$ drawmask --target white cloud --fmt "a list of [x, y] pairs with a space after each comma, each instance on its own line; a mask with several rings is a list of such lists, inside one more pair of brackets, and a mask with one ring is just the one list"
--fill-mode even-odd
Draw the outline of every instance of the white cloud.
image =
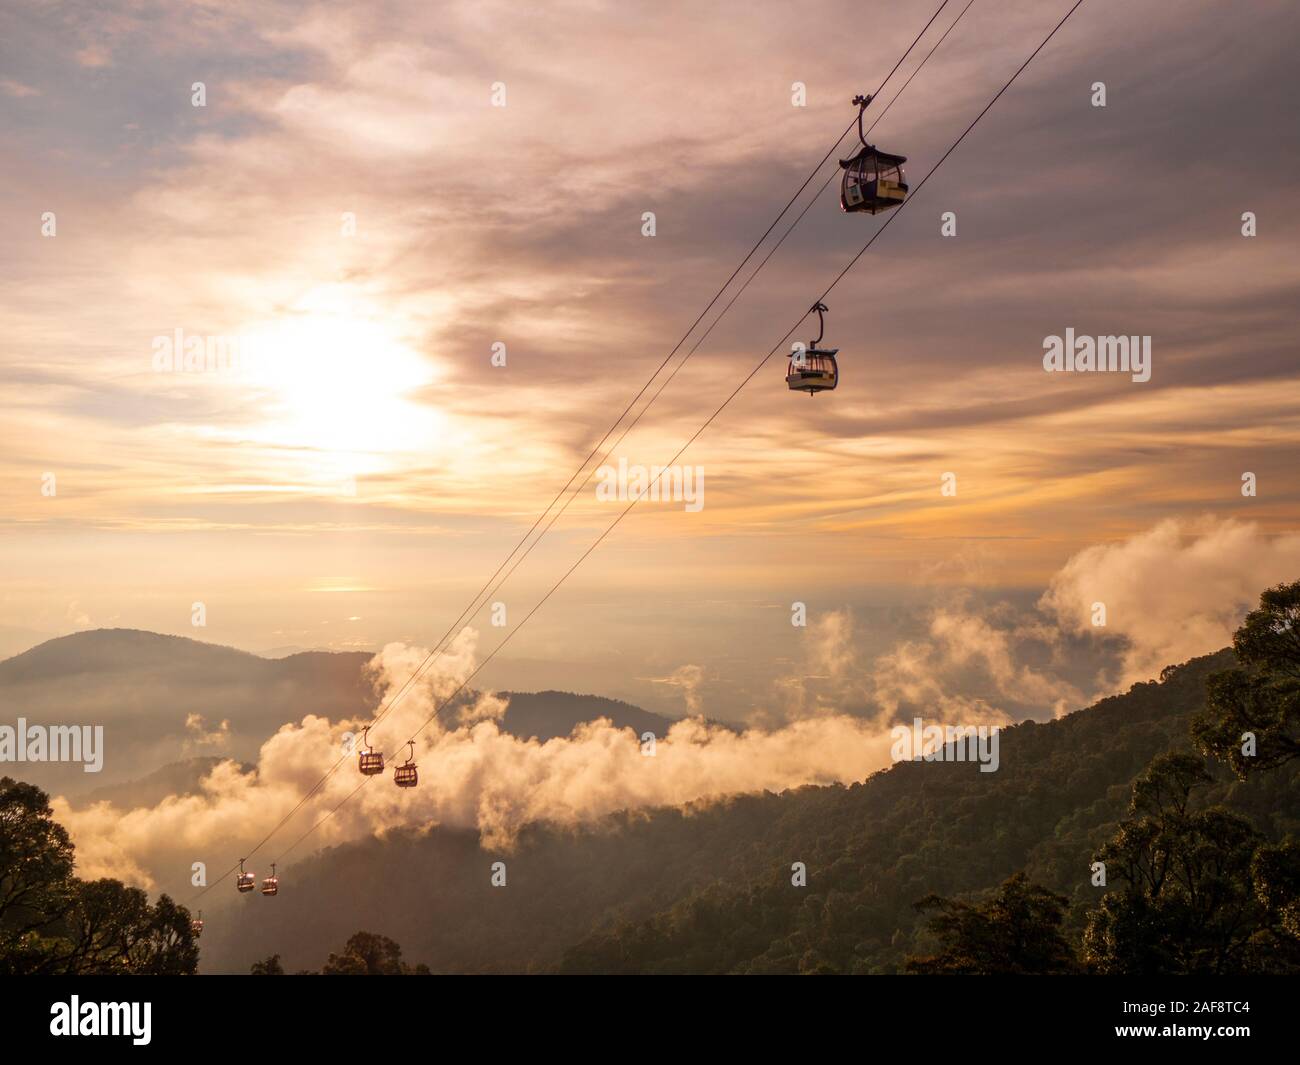
[[[1156, 677], [1164, 666], [1215, 651], [1230, 643], [1233, 632], [1265, 587], [1300, 577], [1300, 534], [1270, 535], [1256, 523], [1208, 518], [1192, 521], [1168, 520], [1118, 543], [1092, 546], [1071, 557], [1052, 581], [1040, 604], [1066, 633], [1119, 636], [1124, 642], [1118, 685], [1122, 686]], [[1092, 625], [1093, 603], [1105, 604], [1107, 626], [1102, 630]]]

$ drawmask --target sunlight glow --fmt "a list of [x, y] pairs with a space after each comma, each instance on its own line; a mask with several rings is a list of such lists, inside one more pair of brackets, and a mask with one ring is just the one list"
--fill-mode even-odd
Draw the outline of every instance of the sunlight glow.
[[247, 364], [248, 382], [263, 395], [261, 406], [268, 416], [253, 432], [258, 443], [319, 452], [312, 460], [323, 479], [392, 469], [396, 453], [433, 448], [446, 421], [437, 411], [412, 399], [432, 379], [431, 367], [403, 341], [400, 330], [374, 307], [367, 306], [341, 285], [313, 290], [278, 320], [255, 324], [241, 333], [254, 352]]

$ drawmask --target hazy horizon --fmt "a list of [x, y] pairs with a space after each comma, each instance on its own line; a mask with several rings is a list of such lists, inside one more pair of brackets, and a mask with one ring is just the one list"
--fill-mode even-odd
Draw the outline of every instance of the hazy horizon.
[[[207, 606], [200, 638], [259, 651], [284, 646], [356, 648], [435, 641], [572, 471], [820, 155], [932, 12], [910, 3], [848, 48], [826, 49], [825, 31], [854, 7], [829, 3], [807, 12], [559, 4], [541, 15], [495, 4], [384, 5], [380, 10], [236, 3], [194, 10], [124, 3], [5, 11], [4, 168], [0, 456], [0, 626], [39, 634], [115, 625], [186, 634], [195, 601]], [[817, 617], [853, 610], [865, 652], [886, 652], [969, 591], [988, 601], [1034, 599], [1081, 552], [1142, 537], [1161, 523], [1246, 520], [1269, 542], [1296, 529], [1300, 382], [1293, 342], [1295, 145], [1283, 136], [1294, 27], [1285, 5], [1257, 4], [1248, 22], [1230, 4], [1194, 3], [1163, 10], [1100, 0], [1082, 8], [829, 299], [828, 339], [842, 350], [841, 388], [811, 400], [785, 390], [777, 357], [682, 459], [707, 471], [704, 508], [643, 502], [505, 651], [501, 685], [539, 685], [548, 661], [654, 679], [697, 666], [735, 715], [769, 699], [759, 655], [727, 654], [750, 637], [794, 664], [805, 655], [778, 618], [798, 599]], [[828, 191], [613, 457], [662, 464], [880, 222], [840, 212]], [[883, 119], [872, 139], [907, 154], [915, 183], [1059, 16], [1038, 3], [976, 4]], [[518, 619], [615, 513], [589, 486], [499, 596]], [[1043, 373], [1043, 340], [1066, 331], [1153, 335], [1153, 376]], [[272, 354], [246, 374], [155, 372], [155, 338], [251, 337]], [[1290, 573], [1269, 572], [1238, 581], [1242, 601]], [[1211, 144], [1232, 153], [1222, 199], [1200, 191], [1225, 170]], [[939, 235], [943, 211], [956, 212], [957, 237]], [[1242, 211], [1258, 216], [1258, 236], [1242, 237]], [[919, 59], [913, 57], [885, 91], [886, 103]], [[641, 236], [643, 212], [656, 213], [656, 235]], [[506, 344], [507, 366], [490, 365], [495, 342]], [[1259, 480], [1255, 497], [1240, 494], [1245, 471]]]

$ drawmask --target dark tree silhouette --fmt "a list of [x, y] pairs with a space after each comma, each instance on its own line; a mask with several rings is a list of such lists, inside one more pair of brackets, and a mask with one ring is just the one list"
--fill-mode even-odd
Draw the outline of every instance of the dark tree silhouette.
[[250, 969], [250, 975], [265, 975], [269, 976], [286, 975], [280, 960], [280, 954], [274, 954], [262, 961], [253, 963]]
[[351, 936], [341, 954], [331, 953], [322, 969], [323, 975], [423, 975], [429, 972], [427, 966], [421, 964], [414, 967], [404, 964], [401, 959], [401, 947], [388, 937], [360, 930]]
[[[1219, 806], [1197, 811], [1192, 808], [1192, 792], [1212, 783], [1201, 757], [1183, 753], [1160, 755], [1134, 784], [1129, 817], [1093, 858], [1104, 863], [1113, 888], [1089, 915], [1084, 935], [1084, 959], [1094, 970], [1111, 974], [1221, 974], [1284, 968], [1293, 948], [1281, 926], [1280, 912], [1287, 905], [1286, 876], [1294, 871], [1284, 850], [1280, 861], [1248, 820]], [[1271, 910], [1266, 880], [1256, 881], [1255, 872], [1266, 867], [1274, 873]]]
[[63, 918], [71, 908], [73, 895], [73, 847], [65, 829], [54, 821], [47, 796], [39, 788], [6, 777], [0, 780], [0, 972], [19, 972], [39, 966], [48, 947], [40, 933]]
[[[1300, 581], [1268, 589], [1261, 595], [1259, 608], [1251, 612], [1234, 635], [1233, 649], [1243, 667], [1220, 672], [1209, 678], [1207, 708], [1193, 721], [1192, 735], [1202, 750], [1227, 762], [1242, 780], [1253, 770], [1274, 768], [1300, 756]], [[1253, 751], [1246, 735], [1253, 736]]]
[[152, 907], [145, 892], [111, 879], [75, 883], [74, 904], [59, 928], [61, 944], [51, 959], [55, 972], [173, 975], [191, 973], [197, 968], [198, 949], [191, 932], [189, 912], [163, 894]]
[[191, 928], [189, 912], [164, 895], [152, 906], [145, 892], [108, 878], [87, 883], [72, 876], [73, 848], [65, 830], [54, 821], [47, 796], [38, 788], [6, 778], [0, 779], [0, 974], [190, 974], [197, 970], [198, 951]]
[[1022, 871], [1007, 879], [992, 897], [974, 904], [931, 895], [914, 904], [920, 912], [937, 911], [927, 927], [943, 944], [935, 955], [907, 958], [906, 971], [917, 974], [994, 975], [1055, 975], [1077, 971], [1076, 961], [1061, 931], [1067, 899], [1030, 882]]
[[1268, 910], [1270, 915], [1294, 942], [1300, 945], [1300, 843], [1288, 839], [1284, 844], [1262, 847], [1257, 851], [1252, 861], [1251, 873], [1257, 898]]

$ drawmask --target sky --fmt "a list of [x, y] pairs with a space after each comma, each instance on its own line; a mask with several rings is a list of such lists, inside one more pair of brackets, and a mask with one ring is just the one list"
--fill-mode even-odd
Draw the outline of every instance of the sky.
[[[884, 3], [108, 3], [7, 4], [0, 35], [0, 653], [98, 626], [144, 628], [266, 652], [433, 644], [551, 500], [849, 122], [855, 93], [874, 91], [937, 6], [937, 0]], [[1294, 114], [1300, 12], [1288, 2], [1143, 4], [1088, 0], [914, 198], [889, 216], [843, 215], [829, 188], [610, 457], [645, 467], [665, 463], [790, 328], [811, 340], [807, 308], [887, 217], [890, 227], [828, 296], [827, 341], [841, 350], [840, 388], [811, 399], [785, 389], [783, 345], [679, 460], [703, 471], [703, 505], [640, 503], [524, 628], [518, 622], [623, 508], [588, 486], [499, 593], [507, 625], [474, 616], [480, 654], [511, 638], [479, 680], [502, 688], [592, 691], [669, 712], [770, 721], [827, 707], [967, 706], [975, 716], [1047, 717], [1220, 645], [1264, 585], [1300, 577], [1300, 370], [1295, 339], [1298, 156]], [[893, 105], [893, 96], [965, 2], [946, 8], [867, 114], [889, 105], [872, 139], [907, 158], [912, 189], [1068, 8], [1068, 3], [976, 1]], [[1064, 333], [1151, 336], [1151, 377], [1045, 372], [1043, 339]], [[167, 371], [157, 353], [178, 335], [238, 339], [251, 354], [237, 366]], [[791, 626], [793, 603], [807, 604], [808, 626]]]

